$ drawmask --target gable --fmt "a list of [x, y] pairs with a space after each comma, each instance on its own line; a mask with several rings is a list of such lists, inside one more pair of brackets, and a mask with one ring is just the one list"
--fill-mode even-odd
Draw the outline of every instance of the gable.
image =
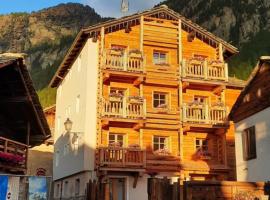
[[100, 39], [104, 34], [106, 35], [110, 33], [118, 31], [127, 29], [130, 27], [139, 26], [142, 17], [153, 18], [158, 18], [162, 20], [168, 20], [173, 21], [177, 23], [181, 22], [181, 29], [189, 33], [193, 33], [197, 39], [202, 41], [215, 48], [217, 48], [219, 44], [222, 44], [225, 58], [229, 57], [238, 52], [237, 48], [233, 46], [204, 29], [198, 25], [194, 23], [177, 13], [170, 9], [166, 6], [160, 6], [149, 10], [129, 16], [123, 17], [119, 19], [115, 19], [86, 28], [81, 30], [65, 57], [63, 61], [57, 71], [50, 84], [51, 87], [58, 87], [61, 82], [66, 75], [69, 69], [73, 63], [76, 59], [79, 53], [83, 47], [88, 38], [92, 38], [96, 41]]
[[270, 63], [268, 62], [262, 62], [258, 64], [257, 68], [253, 73], [253, 77], [249, 82], [248, 84], [241, 93], [238, 99], [231, 112], [230, 117], [234, 122], [238, 122], [257, 113], [270, 106], [270, 95], [269, 97], [270, 91]]

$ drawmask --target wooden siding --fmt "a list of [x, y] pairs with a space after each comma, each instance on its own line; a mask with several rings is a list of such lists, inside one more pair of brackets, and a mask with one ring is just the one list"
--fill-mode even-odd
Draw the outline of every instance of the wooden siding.
[[238, 103], [237, 107], [232, 117], [235, 122], [238, 122], [246, 118], [251, 116], [256, 113], [270, 106], [269, 96], [270, 88], [270, 83], [269, 85], [270, 77], [270, 66], [269, 62], [265, 62], [260, 66], [258, 66], [259, 68], [257, 72], [255, 77], [252, 80], [247, 87], [248, 87], [237, 103]]
[[[172, 156], [180, 160], [184, 167], [179, 172], [183, 174], [187, 177], [195, 173], [207, 178], [209, 174], [221, 175], [219, 177], [228, 177], [228, 171], [232, 171], [231, 179], [234, 179], [235, 158], [234, 153], [234, 135], [233, 124], [224, 124], [217, 126], [210, 124], [191, 123], [183, 125], [182, 110], [184, 104], [194, 102], [194, 96], [203, 96], [209, 99], [207, 104], [210, 107], [216, 104], [223, 103], [225, 108], [229, 111], [240, 92], [240, 89], [226, 88], [225, 81], [209, 81], [206, 83], [201, 80], [186, 80], [181, 83], [180, 71], [181, 73], [181, 53], [184, 59], [189, 59], [195, 56], [204, 56], [210, 59], [216, 60], [221, 59], [219, 53], [220, 49], [215, 48], [195, 37], [193, 41], [188, 41], [188, 33], [182, 29], [179, 33], [179, 21], [173, 21], [144, 17], [143, 21], [143, 25], [132, 26], [128, 33], [123, 30], [105, 34], [104, 49], [109, 49], [114, 45], [125, 46], [128, 51], [133, 50], [142, 51], [143, 55], [145, 71], [141, 74], [129, 71], [121, 72], [113, 69], [104, 71], [103, 77], [102, 98], [108, 98], [109, 94], [110, 88], [127, 88], [127, 96], [140, 96], [145, 99], [146, 115], [143, 120], [126, 120], [121, 118], [117, 118], [103, 119], [98, 146], [108, 146], [108, 133], [119, 133], [125, 135], [125, 147], [129, 147], [129, 145], [137, 144], [149, 154], [153, 154], [153, 136], [164, 136], [169, 138], [169, 150]], [[205, 139], [209, 140], [209, 151], [212, 153], [211, 160], [203, 160], [195, 158], [196, 154], [195, 144], [196, 138]], [[168, 95], [167, 99], [169, 104], [168, 109], [153, 108], [153, 92], [162, 92]], [[155, 65], [153, 61], [153, 51], [166, 52], [168, 64]], [[163, 168], [166, 172], [166, 167], [159, 166], [159, 169]], [[179, 52], [181, 48], [183, 51]]]

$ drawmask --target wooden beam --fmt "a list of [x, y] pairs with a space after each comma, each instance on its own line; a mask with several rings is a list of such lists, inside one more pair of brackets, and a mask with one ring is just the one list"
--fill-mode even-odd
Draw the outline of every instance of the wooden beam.
[[187, 86], [188, 88], [190, 84], [189, 83], [189, 82], [183, 82], [182, 85], [182, 90], [186, 90]]
[[143, 52], [143, 48], [144, 34], [144, 16], [141, 16], [140, 19], [140, 51]]
[[101, 51], [102, 55], [104, 51], [105, 39], [105, 30], [104, 26], [102, 27], [101, 28], [101, 43], [100, 41], [101, 45], [101, 49], [100, 47]]
[[191, 129], [189, 125], [185, 126], [183, 128], [183, 133], [189, 132]]
[[223, 85], [219, 85], [221, 86], [218, 86], [213, 89], [213, 93], [217, 95], [221, 95], [221, 93], [227, 88]]
[[141, 84], [144, 80], [146, 78], [142, 77], [138, 77], [133, 83], [136, 87], [137, 86]]
[[0, 104], [13, 103], [23, 103], [30, 102], [30, 99], [26, 96], [21, 96], [17, 97], [7, 97], [6, 99], [6, 97], [2, 99], [0, 99]]
[[223, 52], [223, 47], [222, 43], [219, 43], [219, 60], [223, 62], [224, 61]]
[[[178, 50], [179, 60], [179, 64], [180, 66], [183, 58], [183, 54], [182, 41], [182, 21], [183, 20], [179, 19], [178, 24]], [[180, 68], [178, 69], [181, 69], [181, 65]], [[181, 73], [181, 70], [180, 71]]]
[[144, 123], [143, 122], [139, 122], [133, 126], [134, 131], [135, 130], [138, 130], [142, 128], [144, 125]]

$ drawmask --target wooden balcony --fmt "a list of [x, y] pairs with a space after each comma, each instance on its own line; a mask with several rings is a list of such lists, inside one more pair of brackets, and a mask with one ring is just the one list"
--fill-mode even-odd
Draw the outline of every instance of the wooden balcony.
[[132, 148], [112, 147], [102, 147], [98, 149], [98, 159], [99, 167], [100, 167], [104, 169], [108, 169], [115, 170], [124, 168], [129, 169], [136, 169], [143, 170], [146, 166], [146, 151], [139, 148]]
[[7, 172], [14, 173], [25, 173], [27, 169], [28, 146], [24, 144], [17, 142], [1, 137], [0, 138], [0, 170]]
[[165, 172], [170, 171], [179, 172], [180, 168], [180, 158], [178, 157], [167, 155], [156, 155], [151, 152], [145, 152], [147, 151], [139, 148], [133, 148], [111, 147], [102, 147], [98, 149], [98, 166], [100, 170], [117, 171], [129, 171], [133, 172], [137, 171], [160, 172]]
[[144, 73], [144, 58], [142, 52], [138, 51], [130, 51], [130, 52], [118, 50], [109, 49], [105, 51], [103, 55], [103, 69], [107, 69], [109, 70], [126, 72], [137, 73]]
[[183, 120], [184, 122], [202, 124], [210, 124], [214, 125], [225, 124], [227, 123], [227, 108], [224, 106], [211, 106], [203, 104], [197, 104], [193, 103], [187, 104], [185, 103], [183, 106]]
[[112, 96], [107, 99], [103, 98], [102, 107], [102, 116], [105, 117], [111, 118], [140, 119], [144, 119], [146, 115], [146, 101], [144, 98], [140, 97], [114, 97]]
[[209, 81], [220, 81], [227, 82], [228, 80], [228, 67], [226, 63], [216, 60], [210, 60], [198, 59], [195, 58], [191, 59], [184, 59], [182, 65], [182, 78], [193, 79]]

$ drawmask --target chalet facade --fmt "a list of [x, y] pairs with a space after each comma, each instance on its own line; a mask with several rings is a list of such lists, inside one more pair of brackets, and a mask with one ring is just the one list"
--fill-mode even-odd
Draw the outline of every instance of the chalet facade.
[[82, 30], [77, 37], [58, 70], [51, 83], [51, 87], [57, 87], [54, 176], [55, 186], [55, 199], [79, 196], [84, 194], [85, 185], [89, 178], [97, 177], [110, 182], [111, 199], [147, 199], [147, 177], [152, 176], [165, 176], [175, 179], [180, 177], [184, 180], [199, 180], [212, 179], [223, 180], [234, 179], [235, 162], [234, 151], [234, 132], [232, 123], [228, 121], [227, 116], [235, 100], [243, 87], [243, 82], [228, 76], [228, 66], [225, 60], [237, 53], [237, 49], [219, 38], [164, 6], [161, 6], [141, 13], [96, 25]]
[[237, 180], [242, 181], [268, 181], [270, 177], [268, 172], [270, 167], [270, 148], [269, 144], [270, 140], [270, 103], [269, 99], [270, 87], [269, 81], [270, 81], [270, 56], [262, 56], [252, 73], [246, 86], [242, 91], [233, 108], [230, 114], [230, 118], [235, 122], [235, 140], [236, 150]]
[[32, 83], [30, 76], [24, 63], [22, 58], [17, 55], [11, 54], [0, 54], [0, 130], [0, 173], [19, 174], [26, 174], [29, 167], [28, 152], [29, 147], [33, 147], [42, 144], [51, 134], [48, 125]]

